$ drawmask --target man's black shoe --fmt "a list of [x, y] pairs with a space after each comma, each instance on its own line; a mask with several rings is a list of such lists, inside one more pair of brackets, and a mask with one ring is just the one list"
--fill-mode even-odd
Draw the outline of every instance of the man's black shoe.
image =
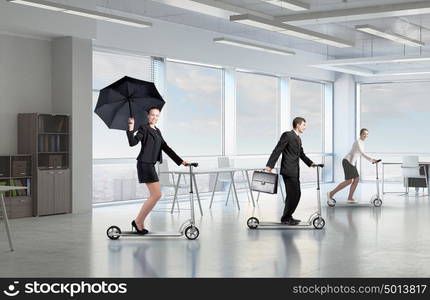
[[299, 223], [302, 221], [298, 219], [294, 219], [292, 216], [291, 220], [295, 221], [295, 222]]

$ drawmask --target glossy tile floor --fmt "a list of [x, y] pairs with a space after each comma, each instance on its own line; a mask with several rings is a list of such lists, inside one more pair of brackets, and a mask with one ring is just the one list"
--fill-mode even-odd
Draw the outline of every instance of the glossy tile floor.
[[[200, 230], [200, 237], [194, 241], [189, 241], [183, 237], [163, 239], [135, 238], [123, 238], [113, 241], [108, 239], [105, 232], [108, 226], [114, 224], [126, 230], [138, 208], [138, 204], [94, 208], [93, 214], [65, 215], [11, 220], [16, 252], [9, 252], [4, 226], [0, 222], [0, 277], [218, 277], [430, 277], [430, 199], [426, 197], [416, 197], [413, 193], [408, 197], [391, 194], [386, 195], [381, 208], [367, 207], [344, 207], [328, 208], [325, 202], [325, 191], [334, 185], [322, 185], [323, 213], [327, 226], [322, 230], [285, 230], [273, 229], [249, 230], [245, 222], [253, 213], [252, 205], [248, 203], [246, 193], [239, 193], [241, 208], [239, 212], [230, 198], [229, 206], [224, 205], [225, 195], [218, 195], [212, 209], [208, 210], [209, 198], [203, 198], [204, 216], [197, 215], [197, 225]], [[176, 230], [183, 221], [189, 217], [189, 209], [172, 214], [160, 210], [170, 206], [161, 203], [156, 207], [159, 211], [153, 212], [147, 226], [152, 231]], [[262, 195], [254, 212], [260, 220], [278, 221], [283, 205], [282, 200], [269, 195]], [[316, 209], [316, 193], [314, 187], [303, 187], [302, 199], [294, 217], [304, 220]], [[362, 183], [355, 197], [367, 201], [374, 192], [375, 184]], [[186, 208], [188, 202], [181, 202], [181, 207]], [[345, 192], [336, 198], [345, 197]]]

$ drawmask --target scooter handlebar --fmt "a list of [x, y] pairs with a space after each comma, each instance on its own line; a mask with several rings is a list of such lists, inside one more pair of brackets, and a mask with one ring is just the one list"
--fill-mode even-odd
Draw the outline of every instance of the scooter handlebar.
[[371, 163], [373, 164], [378, 163], [382, 161], [382, 159], [379, 159], [374, 162]]
[[198, 167], [198, 163], [196, 162], [192, 162], [194, 163], [187, 163], [186, 166]]
[[323, 168], [324, 166], [324, 164], [316, 164], [316, 168], [317, 167]]

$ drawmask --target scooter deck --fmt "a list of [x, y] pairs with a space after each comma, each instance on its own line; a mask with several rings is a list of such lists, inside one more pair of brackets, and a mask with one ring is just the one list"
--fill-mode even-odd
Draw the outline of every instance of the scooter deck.
[[291, 225], [285, 224], [278, 222], [261, 222], [257, 225], [259, 226], [255, 229], [259, 229], [259, 227], [262, 227], [268, 229], [313, 229], [314, 227], [311, 223], [307, 222], [301, 222], [296, 225]]
[[126, 236], [143, 237], [181, 237], [183, 234], [179, 232], [175, 233], [169, 232], [150, 232], [146, 234], [143, 235], [138, 233], [135, 231], [125, 231], [118, 235], [122, 236]]
[[366, 203], [362, 202], [352, 203], [342, 202], [338, 202], [333, 206], [331, 206], [327, 204], [328, 207], [362, 207], [373, 207], [376, 206], [372, 203]]

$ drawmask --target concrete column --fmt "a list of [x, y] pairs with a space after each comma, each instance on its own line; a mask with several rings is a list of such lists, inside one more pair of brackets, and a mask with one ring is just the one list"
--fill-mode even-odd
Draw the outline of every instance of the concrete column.
[[342, 165], [342, 159], [350, 149], [352, 144], [355, 139], [356, 125], [356, 108], [355, 85], [355, 81], [353, 76], [346, 74], [342, 74], [336, 77], [334, 84], [334, 108], [333, 112], [334, 116], [333, 120], [334, 130], [334, 178], [335, 182], [344, 181], [344, 175]]
[[91, 211], [92, 203], [92, 41], [89, 39], [83, 39], [71, 37], [56, 38], [52, 42], [52, 112], [60, 114], [67, 114], [71, 115], [71, 153], [70, 162], [72, 178], [72, 213], [83, 213]]

